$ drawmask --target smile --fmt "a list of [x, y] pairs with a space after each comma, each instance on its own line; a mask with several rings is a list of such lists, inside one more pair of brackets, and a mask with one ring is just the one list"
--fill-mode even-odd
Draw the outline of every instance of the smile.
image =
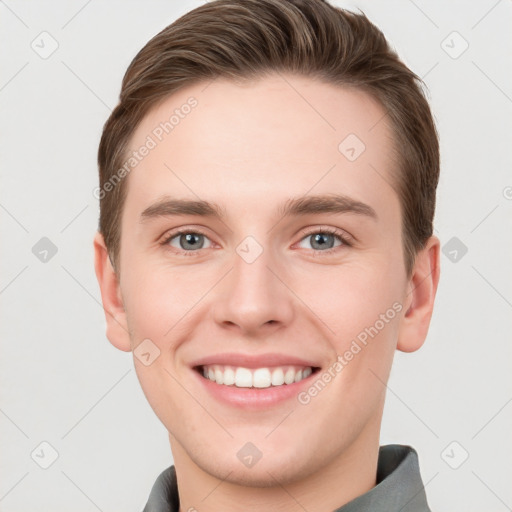
[[227, 386], [232, 386], [240, 388], [267, 388], [293, 384], [309, 377], [313, 373], [314, 368], [307, 366], [285, 366], [254, 368], [237, 367], [226, 365], [215, 364], [213, 365], [204, 365], [196, 368], [199, 373], [205, 378], [220, 385]]

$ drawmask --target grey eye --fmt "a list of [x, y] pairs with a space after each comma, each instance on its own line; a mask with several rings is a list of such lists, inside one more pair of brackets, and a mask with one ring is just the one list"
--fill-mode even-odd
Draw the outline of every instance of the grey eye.
[[209, 239], [204, 235], [199, 233], [192, 232], [180, 233], [174, 236], [170, 240], [168, 244], [178, 249], [189, 251], [196, 249], [200, 249], [205, 248], [205, 241]]
[[[327, 250], [335, 247], [336, 238], [339, 242], [337, 246], [342, 245], [342, 241], [338, 235], [332, 234], [327, 232], [319, 231], [320, 232], [310, 234], [302, 239], [301, 244], [305, 241], [310, 241], [311, 248], [315, 250]], [[310, 247], [306, 247], [300, 246], [307, 249]]]

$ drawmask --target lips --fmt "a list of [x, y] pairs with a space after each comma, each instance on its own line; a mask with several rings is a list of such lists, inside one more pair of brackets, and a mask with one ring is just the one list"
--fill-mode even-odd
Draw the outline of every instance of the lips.
[[251, 369], [292, 366], [306, 368], [306, 367], [317, 368], [321, 366], [320, 362], [313, 360], [309, 360], [279, 353], [271, 353], [256, 355], [250, 354], [228, 353], [221, 353], [203, 357], [191, 363], [191, 368], [196, 368], [206, 366], [220, 365], [236, 367], [241, 367]]
[[280, 354], [247, 355], [231, 353], [226, 353], [204, 358], [193, 363], [192, 367], [206, 379], [219, 385], [232, 386], [239, 388], [266, 388], [293, 384], [309, 377], [318, 367], [312, 362], [292, 356]]
[[297, 394], [309, 383], [321, 366], [318, 360], [301, 358], [278, 353], [252, 354], [228, 353], [219, 353], [209, 356], [205, 356], [192, 362], [190, 366], [196, 375], [199, 383], [206, 392], [215, 399], [231, 407], [248, 410], [256, 410], [267, 411], [271, 407], [277, 407], [287, 401], [296, 399]]

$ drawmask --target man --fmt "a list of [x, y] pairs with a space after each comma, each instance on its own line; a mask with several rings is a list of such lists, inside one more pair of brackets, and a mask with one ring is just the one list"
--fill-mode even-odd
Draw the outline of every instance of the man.
[[420, 348], [426, 338], [439, 277], [439, 240], [431, 233], [440, 163], [437, 133], [417, 76], [400, 61], [378, 29], [364, 16], [335, 8], [320, 0], [217, 0], [187, 13], [148, 42], [134, 59], [124, 77], [119, 104], [105, 124], [99, 150], [100, 186], [100, 225], [94, 241], [96, 270], [106, 314], [108, 340], [122, 351], [133, 351], [135, 368], [146, 398], [168, 431], [174, 463], [158, 476], [144, 512], [189, 511], [429, 511], [414, 448], [401, 445], [378, 446], [387, 381], [396, 349], [409, 353]]

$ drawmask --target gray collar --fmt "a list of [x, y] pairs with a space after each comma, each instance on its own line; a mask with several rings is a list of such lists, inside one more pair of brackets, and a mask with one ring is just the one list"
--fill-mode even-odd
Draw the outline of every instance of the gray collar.
[[[380, 447], [379, 452], [377, 472], [377, 485], [367, 492], [339, 508], [335, 512], [431, 512], [427, 502], [423, 483], [420, 475], [417, 452], [411, 446], [391, 444]], [[175, 470], [174, 466], [170, 466], [159, 475], [153, 486], [143, 512], [179, 512], [179, 498]]]

